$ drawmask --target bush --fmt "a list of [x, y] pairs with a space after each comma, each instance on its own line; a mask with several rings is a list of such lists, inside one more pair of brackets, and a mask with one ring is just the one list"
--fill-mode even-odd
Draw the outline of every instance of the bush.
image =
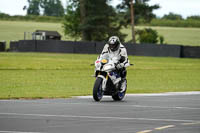
[[159, 36], [159, 40], [160, 44], [164, 44], [164, 36], [160, 35]]
[[170, 12], [168, 15], [164, 15], [162, 18], [162, 19], [173, 20], [183, 20], [182, 16], [181, 15]]
[[138, 30], [137, 29], [136, 34], [138, 37], [139, 42], [142, 43], [154, 43], [154, 44], [158, 43], [163, 44], [164, 42], [164, 37], [162, 35], [158, 35], [157, 31], [150, 28], [146, 28], [142, 30]]
[[158, 42], [157, 37], [158, 39], [158, 35], [157, 31], [154, 30], [150, 28], [146, 28], [142, 30], [137, 30], [136, 33], [137, 36], [138, 34], [138, 39], [140, 43], [157, 43]]

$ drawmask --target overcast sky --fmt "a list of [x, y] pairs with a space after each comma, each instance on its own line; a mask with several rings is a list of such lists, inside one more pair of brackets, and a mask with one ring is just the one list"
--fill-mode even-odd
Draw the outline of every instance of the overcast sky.
[[[161, 17], [165, 14], [167, 14], [170, 12], [181, 14], [185, 19], [187, 16], [196, 15], [200, 15], [200, 0], [150, 0], [149, 4], [151, 5], [154, 4], [159, 4], [161, 8], [153, 12], [158, 16]], [[0, 12], [6, 13], [12, 15], [26, 15], [26, 11], [23, 11], [23, 8], [26, 4], [27, 6], [27, 0], [0, 0]], [[121, 1], [122, 0], [113, 0], [113, 5], [115, 5]], [[65, 6], [67, 0], [61, 0]]]

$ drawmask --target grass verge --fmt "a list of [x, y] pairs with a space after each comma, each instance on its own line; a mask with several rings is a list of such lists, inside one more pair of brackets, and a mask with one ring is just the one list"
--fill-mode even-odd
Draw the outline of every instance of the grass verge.
[[[64, 98], [73, 96], [84, 95], [91, 95], [94, 82], [95, 78], [90, 76], [94, 74], [94, 67], [89, 65], [94, 62], [97, 56], [98, 55], [74, 54], [66, 54], [32, 53], [0, 53], [0, 99], [21, 98]], [[148, 57], [137, 57], [129, 56], [130, 61], [136, 65], [128, 68], [128, 73], [127, 77], [128, 81], [128, 93], [156, 93], [161, 92], [194, 91], [200, 91], [200, 59], [190, 59], [170, 58]]]

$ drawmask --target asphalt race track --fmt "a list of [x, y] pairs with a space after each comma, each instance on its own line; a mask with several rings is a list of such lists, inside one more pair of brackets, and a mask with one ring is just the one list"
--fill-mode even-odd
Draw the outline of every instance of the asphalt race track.
[[55, 133], [200, 133], [200, 92], [189, 93], [175, 93], [134, 95], [127, 95], [123, 102], [113, 102], [110, 97], [104, 97], [101, 102], [94, 102], [92, 97], [82, 97], [67, 99], [52, 99], [30, 100], [0, 100], [0, 133], [42, 133], [46, 132]]

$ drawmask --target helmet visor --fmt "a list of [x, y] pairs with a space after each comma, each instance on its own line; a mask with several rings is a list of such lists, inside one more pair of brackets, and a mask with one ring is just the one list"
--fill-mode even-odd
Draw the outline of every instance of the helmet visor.
[[109, 44], [109, 48], [113, 51], [117, 50], [117, 45], [115, 44]]

